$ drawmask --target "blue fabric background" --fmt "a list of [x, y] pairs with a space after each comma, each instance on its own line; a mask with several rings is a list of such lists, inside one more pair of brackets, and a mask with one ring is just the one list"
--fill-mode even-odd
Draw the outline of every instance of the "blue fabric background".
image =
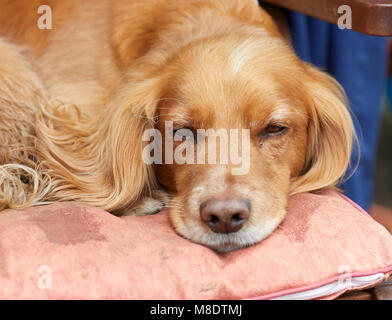
[[[323, 69], [335, 77], [344, 88], [349, 100], [360, 145], [360, 164], [354, 173], [341, 187], [349, 197], [368, 211], [372, 201], [374, 185], [373, 181], [377, 143], [379, 134], [381, 111], [381, 99], [386, 86], [387, 56], [387, 39], [363, 34], [350, 30], [342, 30], [332, 24], [294, 12], [288, 12], [288, 19], [294, 48], [301, 59], [310, 62]], [[359, 150], [355, 149], [352, 156], [352, 167], [356, 165]]]

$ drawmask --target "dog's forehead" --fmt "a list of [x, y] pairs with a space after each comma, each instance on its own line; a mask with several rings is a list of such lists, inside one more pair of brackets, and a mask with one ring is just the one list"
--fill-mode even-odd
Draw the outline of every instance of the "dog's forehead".
[[284, 118], [289, 115], [294, 104], [290, 98], [273, 80], [267, 77], [262, 77], [248, 81], [237, 78], [215, 78], [210, 75], [210, 78], [206, 77], [204, 82], [196, 82], [189, 85], [183, 81], [179, 100], [182, 103], [174, 104], [171, 113], [178, 119], [188, 119], [204, 126], [215, 127], [249, 127], [254, 121], [261, 122], [266, 121], [272, 117], [276, 119]]
[[293, 71], [302, 69], [297, 61], [290, 63], [290, 67], [282, 63], [281, 59], [292, 60], [292, 54], [283, 53], [281, 57], [274, 55], [275, 50], [258, 50], [261, 44], [253, 39], [247, 39], [232, 46], [219, 48], [200, 47], [200, 55], [184, 55], [180, 60], [182, 68], [176, 69], [174, 80], [171, 84], [175, 89], [177, 99], [183, 102], [180, 109], [193, 120], [211, 126], [248, 126], [253, 120], [262, 121], [269, 117], [271, 113], [279, 109], [280, 116], [284, 114], [284, 105], [296, 105], [291, 99], [302, 91], [300, 82]]

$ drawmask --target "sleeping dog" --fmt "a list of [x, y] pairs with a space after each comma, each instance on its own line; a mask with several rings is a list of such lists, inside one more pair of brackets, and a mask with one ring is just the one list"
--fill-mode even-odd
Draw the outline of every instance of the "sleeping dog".
[[[140, 215], [154, 213], [167, 207], [173, 227], [181, 236], [223, 252], [241, 248], [259, 242], [273, 232], [285, 217], [288, 195], [333, 187], [345, 172], [349, 161], [354, 131], [342, 89], [332, 77], [297, 58], [271, 18], [254, 0], [66, 0], [54, 0], [50, 2], [52, 28], [41, 30], [37, 24], [39, 0], [3, 0], [0, 9], [0, 201], [0, 208], [22, 208], [55, 201], [79, 201], [102, 208], [116, 214]], [[170, 162], [150, 163], [142, 156], [148, 141], [142, 137], [150, 129], [158, 130], [163, 142], [154, 154], [183, 146], [196, 154], [204, 139], [196, 139], [208, 130], [246, 133], [246, 139], [238, 145], [238, 151], [247, 148], [244, 158], [249, 164], [248, 170], [240, 174], [233, 174], [234, 163], [232, 158], [225, 162]], [[233, 142], [216, 139], [215, 150], [217, 154]]]

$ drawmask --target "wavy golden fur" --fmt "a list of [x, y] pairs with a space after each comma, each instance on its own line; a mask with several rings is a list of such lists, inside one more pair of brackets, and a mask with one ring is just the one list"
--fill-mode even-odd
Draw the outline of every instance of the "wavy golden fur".
[[[333, 78], [298, 59], [269, 16], [252, 0], [121, 0], [51, 1], [53, 30], [40, 30], [37, 26], [39, 0], [4, 0], [0, 5], [0, 175], [0, 209], [9, 208], [20, 209], [39, 204], [57, 201], [80, 201], [119, 214], [125, 212], [136, 214], [146, 197], [156, 195], [159, 184], [172, 194], [172, 202], [168, 205], [174, 227], [183, 236], [215, 248], [226, 245], [228, 250], [259, 241], [273, 231], [283, 218], [288, 194], [313, 191], [334, 186], [345, 172], [349, 162], [354, 131], [342, 89]], [[257, 210], [269, 212], [265, 219], [276, 220], [264, 229], [256, 220], [269, 224], [255, 214], [241, 239], [215, 238], [205, 226], [196, 226], [200, 202], [215, 192], [200, 181], [189, 186], [192, 177], [205, 177], [205, 171], [218, 182], [217, 169], [183, 166], [148, 166], [142, 160], [142, 134], [146, 129], [160, 126], [160, 121], [172, 119], [170, 113], [193, 114], [193, 125], [233, 128], [245, 118], [257, 119], [258, 128], [242, 122], [239, 126], [261, 131], [266, 125], [264, 121], [281, 105], [288, 105], [286, 117], [291, 129], [284, 137], [263, 141], [264, 156], [258, 154], [251, 162], [253, 170], [248, 177], [220, 179], [239, 193], [249, 192]], [[202, 188], [201, 199], [194, 197], [196, 187]], [[268, 172], [256, 168], [257, 163], [269, 168]], [[230, 117], [223, 119], [223, 110], [230, 110]], [[260, 236], [251, 230], [252, 225], [260, 230]], [[212, 105], [219, 101], [219, 108]], [[272, 202], [268, 207], [262, 203]]]

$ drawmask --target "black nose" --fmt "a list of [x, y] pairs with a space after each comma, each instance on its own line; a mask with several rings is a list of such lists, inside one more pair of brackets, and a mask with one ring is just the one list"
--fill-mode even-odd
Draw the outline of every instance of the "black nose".
[[201, 219], [214, 233], [230, 233], [239, 231], [248, 219], [250, 215], [251, 208], [249, 200], [236, 197], [232, 197], [224, 199], [212, 198], [204, 202], [200, 206], [200, 213]]

